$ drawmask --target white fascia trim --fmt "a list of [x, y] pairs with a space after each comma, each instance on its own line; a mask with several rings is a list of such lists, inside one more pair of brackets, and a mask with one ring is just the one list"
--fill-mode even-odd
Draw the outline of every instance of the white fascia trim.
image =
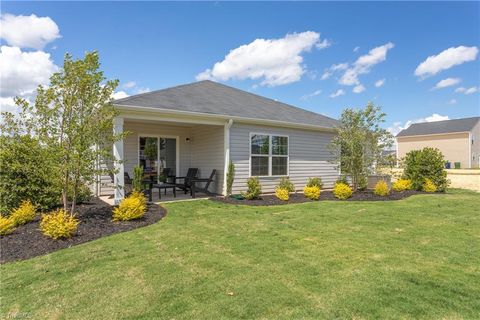
[[239, 122], [268, 125], [286, 127], [306, 129], [320, 131], [334, 132], [335, 129], [327, 127], [311, 125], [299, 123], [294, 123], [282, 121], [266, 119], [258, 119], [245, 117], [241, 117], [194, 112], [147, 107], [116, 104], [114, 105], [117, 110], [125, 112], [125, 116], [132, 114], [136, 114], [138, 115], [148, 113], [158, 115], [182, 116], [197, 117], [202, 119], [222, 120], [222, 125], [227, 120], [231, 120]]

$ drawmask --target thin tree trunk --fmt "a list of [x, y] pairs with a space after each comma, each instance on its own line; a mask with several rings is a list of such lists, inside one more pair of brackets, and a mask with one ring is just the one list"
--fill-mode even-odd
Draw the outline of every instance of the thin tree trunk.
[[71, 210], [71, 214], [74, 214], [76, 207], [77, 188], [77, 182], [75, 182], [73, 189], [72, 199]]

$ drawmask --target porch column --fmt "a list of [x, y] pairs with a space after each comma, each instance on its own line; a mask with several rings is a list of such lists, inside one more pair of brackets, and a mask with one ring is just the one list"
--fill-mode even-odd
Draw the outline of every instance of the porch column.
[[[123, 139], [118, 141], [114, 142], [113, 150], [114, 160], [115, 158], [114, 188], [115, 190], [114, 203], [117, 204], [124, 198], [124, 157], [123, 144], [124, 146]], [[119, 134], [123, 132], [124, 119], [120, 117], [115, 117], [114, 124], [113, 128], [114, 134]]]
[[230, 129], [233, 123], [233, 119], [230, 119], [225, 123], [224, 128], [224, 173], [223, 190], [222, 194], [227, 197], [227, 176], [230, 160]]

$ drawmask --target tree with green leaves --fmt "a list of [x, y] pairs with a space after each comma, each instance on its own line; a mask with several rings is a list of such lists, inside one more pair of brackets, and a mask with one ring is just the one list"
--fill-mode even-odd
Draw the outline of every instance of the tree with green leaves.
[[[118, 80], [107, 80], [100, 68], [99, 56], [97, 52], [86, 53], [85, 58], [76, 60], [69, 54], [65, 55], [63, 67], [51, 76], [48, 87], [38, 86], [35, 103], [30, 104], [24, 99], [16, 98], [17, 105], [21, 107], [20, 117], [15, 117], [10, 114], [3, 114], [4, 122], [1, 132], [8, 135], [29, 135], [38, 139], [41, 144], [47, 146], [55, 159], [55, 163], [58, 174], [58, 182], [62, 197], [61, 201], [65, 210], [74, 212], [79, 188], [83, 185], [93, 183], [98, 175], [109, 169], [100, 169], [97, 165], [99, 161], [116, 161], [113, 157], [112, 148], [114, 142], [124, 138], [124, 134], [113, 134], [113, 121], [117, 114], [112, 103], [112, 95], [118, 84]], [[72, 200], [69, 208], [69, 196]]]
[[335, 134], [330, 145], [330, 147], [333, 157], [333, 162], [340, 166], [341, 173], [350, 177], [354, 190], [358, 189], [362, 181], [366, 181], [367, 176], [375, 172], [377, 165], [382, 163], [383, 158], [382, 151], [393, 147], [393, 138], [392, 134], [380, 126], [384, 121], [386, 114], [382, 112], [380, 108], [375, 106], [373, 103], [369, 103], [364, 109], [357, 110], [348, 108], [343, 111], [341, 116], [339, 125], [335, 128]]

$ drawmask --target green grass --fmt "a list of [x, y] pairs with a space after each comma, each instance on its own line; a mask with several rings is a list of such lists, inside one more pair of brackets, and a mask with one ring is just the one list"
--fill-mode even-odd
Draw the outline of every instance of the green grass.
[[1, 317], [21, 317], [31, 319], [155, 319], [159, 318], [194, 319], [258, 318], [263, 319], [419, 319], [480, 319], [480, 193], [454, 190], [444, 195], [419, 195], [401, 201], [383, 202], [326, 202], [268, 207], [231, 206], [209, 201], [184, 202], [168, 204], [168, 216], [159, 223], [129, 232], [119, 234], [36, 258], [1, 266]]

